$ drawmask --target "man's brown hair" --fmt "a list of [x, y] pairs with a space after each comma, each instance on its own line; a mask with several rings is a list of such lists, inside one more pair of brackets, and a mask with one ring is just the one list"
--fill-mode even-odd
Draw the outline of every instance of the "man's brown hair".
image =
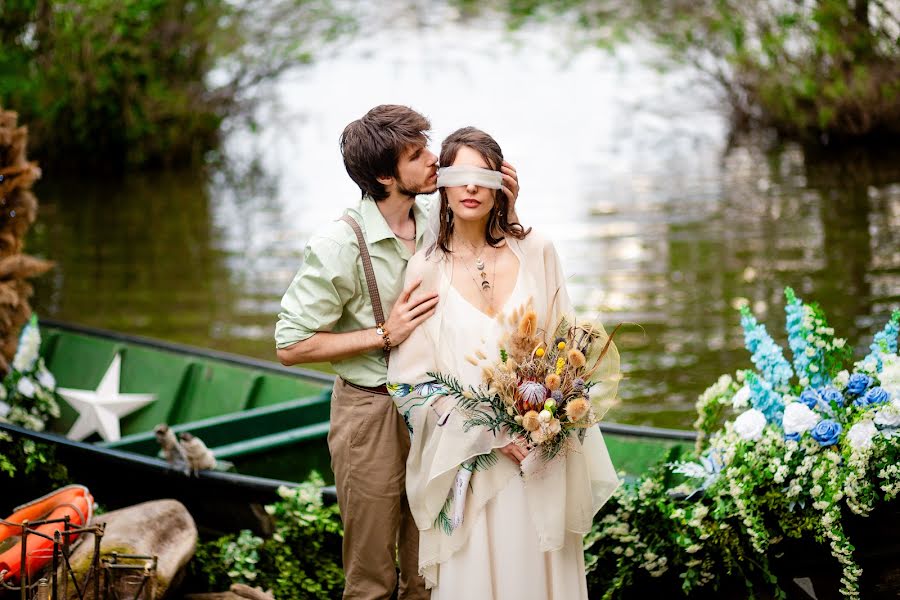
[[[464, 127], [452, 133], [443, 141], [439, 161], [442, 167], [451, 166], [455, 160], [460, 148], [466, 146], [478, 152], [492, 169], [500, 171], [503, 160], [502, 150], [497, 142], [488, 134], [474, 127]], [[532, 229], [525, 230], [519, 223], [509, 223], [508, 218], [508, 199], [501, 188], [495, 191], [495, 201], [486, 224], [485, 239], [491, 246], [497, 246], [507, 235], [519, 239], [524, 239]], [[446, 190], [442, 187], [440, 191], [440, 227], [436, 246], [449, 253], [449, 242], [453, 232], [453, 214], [450, 208]]]
[[363, 196], [370, 195], [376, 202], [385, 199], [388, 195], [385, 186], [378, 181], [378, 177], [390, 176], [397, 177], [399, 159], [403, 151], [411, 145], [427, 142], [427, 133], [431, 127], [429, 120], [409, 107], [397, 105], [379, 105], [370, 110], [361, 118], [347, 125], [340, 137], [340, 146], [346, 170], [351, 178], [359, 187]]

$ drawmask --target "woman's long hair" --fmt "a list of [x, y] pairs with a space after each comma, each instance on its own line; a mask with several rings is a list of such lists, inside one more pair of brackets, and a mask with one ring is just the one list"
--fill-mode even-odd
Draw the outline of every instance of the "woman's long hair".
[[[492, 169], [499, 171], [503, 161], [502, 151], [498, 143], [488, 134], [474, 127], [464, 127], [452, 133], [443, 141], [440, 156], [440, 165], [445, 166], [452, 165], [461, 147], [466, 146], [478, 152]], [[508, 199], [502, 190], [495, 190], [495, 200], [485, 227], [485, 238], [488, 244], [496, 247], [507, 235], [522, 240], [529, 234], [532, 228], [525, 229], [518, 223], [509, 223], [508, 218]], [[446, 190], [440, 187], [440, 227], [436, 244], [444, 253], [449, 253], [449, 242], [454, 229], [454, 216], [450, 208]]]

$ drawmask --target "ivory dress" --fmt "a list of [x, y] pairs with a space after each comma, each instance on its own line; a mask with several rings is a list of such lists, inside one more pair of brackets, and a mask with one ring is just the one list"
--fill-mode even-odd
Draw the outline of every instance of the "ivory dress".
[[[451, 263], [438, 250], [428, 259], [419, 253], [410, 261], [406, 281], [423, 276], [423, 289], [437, 289], [441, 297], [436, 313], [392, 353], [388, 376], [392, 394], [411, 431], [412, 444], [407, 465], [407, 495], [420, 532], [420, 571], [432, 593], [432, 600], [464, 599], [479, 600], [587, 600], [582, 538], [589, 530], [593, 515], [619, 484], [598, 428], [592, 428], [582, 444], [574, 440], [572, 449], [548, 464], [533, 451], [520, 467], [496, 450], [511, 441], [506, 436], [475, 429], [465, 430], [454, 400], [445, 397], [428, 372], [454, 375], [464, 386], [481, 384], [481, 368], [466, 360], [480, 350], [492, 359], [498, 355], [503, 328], [499, 322], [468, 302], [450, 283]], [[513, 292], [500, 311], [502, 313], [531, 301], [541, 324], [549, 315], [553, 322], [570, 307], [554, 246], [533, 232], [524, 240], [509, 239], [509, 246], [519, 260], [519, 270]], [[461, 524], [453, 529], [450, 523], [455, 501], [451, 492], [458, 470], [474, 460]]]

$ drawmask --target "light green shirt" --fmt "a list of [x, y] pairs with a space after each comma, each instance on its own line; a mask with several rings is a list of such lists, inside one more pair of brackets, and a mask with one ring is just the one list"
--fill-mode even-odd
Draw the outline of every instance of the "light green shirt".
[[[375, 320], [355, 234], [349, 225], [340, 220], [326, 226], [310, 240], [305, 250], [303, 263], [283, 297], [275, 334], [276, 348], [284, 348], [306, 339], [318, 332], [339, 333], [374, 328]], [[348, 209], [347, 213], [359, 223], [367, 243], [386, 319], [402, 290], [407, 263], [412, 255], [402, 241], [397, 238], [382, 216], [374, 200], [366, 196], [356, 208]], [[331, 363], [334, 369], [343, 379], [359, 385], [373, 387], [385, 384], [387, 367], [381, 349]], [[426, 200], [417, 200], [412, 207], [416, 226], [416, 245], [420, 248], [426, 225]]]

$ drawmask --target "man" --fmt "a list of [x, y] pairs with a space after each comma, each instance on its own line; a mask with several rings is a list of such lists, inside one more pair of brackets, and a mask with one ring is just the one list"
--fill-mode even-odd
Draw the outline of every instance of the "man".
[[[346, 212], [359, 226], [369, 254], [383, 309], [391, 307], [386, 320], [377, 324], [356, 233], [348, 222], [332, 222], [308, 242], [303, 264], [283, 298], [275, 334], [278, 357], [283, 364], [329, 361], [338, 375], [332, 397], [328, 442], [344, 528], [343, 561], [346, 579], [344, 599], [389, 599], [397, 585], [395, 556], [400, 555], [399, 600], [430, 597], [418, 572], [418, 532], [405, 499], [405, 464], [410, 445], [408, 431], [386, 390], [386, 353], [404, 342], [413, 330], [433, 314], [439, 298], [433, 291], [417, 292], [419, 280], [402, 289], [407, 260], [420, 247], [427, 220], [425, 205], [416, 201], [416, 195], [436, 192], [438, 158], [426, 148], [430, 121], [408, 107], [381, 104], [346, 127], [339, 142], [347, 172], [362, 191], [360, 205]], [[515, 171], [504, 163], [504, 191], [510, 199], [510, 221], [514, 216], [514, 204], [518, 189]]]

